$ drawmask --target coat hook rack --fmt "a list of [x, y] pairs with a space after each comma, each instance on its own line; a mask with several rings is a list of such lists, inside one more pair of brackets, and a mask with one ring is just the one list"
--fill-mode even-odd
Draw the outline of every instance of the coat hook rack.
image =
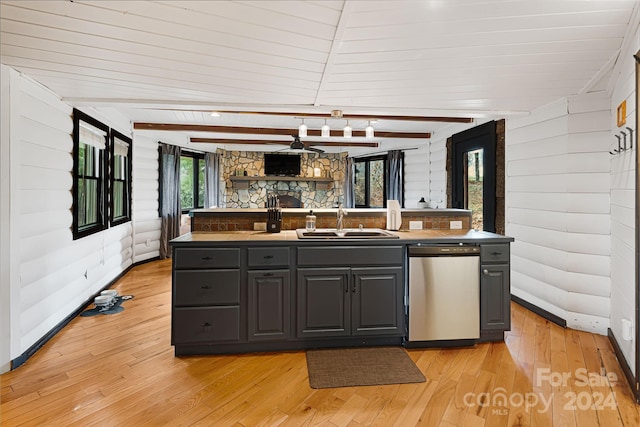
[[[619, 154], [629, 150], [633, 149], [633, 134], [634, 132], [632, 128], [626, 127], [628, 133], [623, 130], [620, 131], [619, 134], [614, 135], [617, 139], [617, 147], [609, 151], [610, 154], [613, 155]], [[627, 136], [629, 136], [629, 144], [627, 147]]]

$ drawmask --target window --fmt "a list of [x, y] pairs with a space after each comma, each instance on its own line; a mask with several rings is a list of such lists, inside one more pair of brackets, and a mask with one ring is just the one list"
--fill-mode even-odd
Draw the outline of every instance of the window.
[[106, 229], [109, 223], [114, 226], [131, 220], [131, 150], [132, 140], [95, 119], [74, 108], [73, 113], [73, 144], [74, 167], [73, 172], [73, 219], [72, 230], [74, 239], [78, 239]]
[[180, 158], [180, 199], [182, 212], [185, 213], [192, 209], [204, 207], [205, 187], [205, 162], [203, 154], [187, 152], [183, 152]]
[[482, 125], [454, 134], [451, 138], [451, 193], [452, 207], [472, 210], [472, 229], [496, 232], [496, 153], [497, 141], [495, 120]]
[[129, 138], [114, 130], [111, 130], [111, 165], [110, 188], [110, 222], [112, 226], [124, 223], [131, 220], [131, 146], [132, 140]]
[[109, 132], [109, 128], [105, 125], [74, 108], [73, 112], [74, 130], [73, 128], [74, 157], [73, 206], [73, 221], [72, 228], [74, 239], [80, 238], [89, 235], [107, 228], [106, 213], [106, 166], [107, 144]]
[[377, 208], [386, 207], [386, 163], [387, 155], [379, 156], [357, 159], [354, 160], [355, 168], [355, 189], [354, 193], [355, 197], [355, 207]]

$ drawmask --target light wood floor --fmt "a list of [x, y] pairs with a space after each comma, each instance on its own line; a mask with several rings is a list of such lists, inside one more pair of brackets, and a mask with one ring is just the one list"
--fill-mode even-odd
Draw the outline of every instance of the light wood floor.
[[[199, 425], [232, 426], [285, 425], [363, 426], [367, 425], [430, 426], [640, 426], [640, 413], [606, 337], [558, 327], [517, 305], [512, 305], [512, 331], [507, 334], [505, 343], [482, 344], [472, 348], [416, 350], [407, 351], [427, 378], [426, 383], [314, 390], [309, 387], [304, 352], [296, 352], [176, 358], [170, 345], [170, 261], [158, 261], [135, 267], [114, 287], [121, 294], [134, 294], [135, 298], [124, 303], [125, 311], [119, 314], [76, 318], [21, 367], [0, 377], [1, 393], [0, 422], [1, 426], [84, 426], [93, 425], [116, 426]], [[601, 373], [613, 379], [608, 385]]]

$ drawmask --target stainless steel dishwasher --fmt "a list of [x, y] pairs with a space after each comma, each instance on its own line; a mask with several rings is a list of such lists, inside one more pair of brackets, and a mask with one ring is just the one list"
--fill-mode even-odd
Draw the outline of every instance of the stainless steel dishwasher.
[[[474, 340], [479, 338], [480, 329], [479, 298], [480, 264], [480, 247], [472, 245], [415, 245], [408, 248], [409, 263], [408, 328], [409, 345], [417, 346], [419, 342], [451, 340]], [[458, 344], [465, 345], [464, 341]]]

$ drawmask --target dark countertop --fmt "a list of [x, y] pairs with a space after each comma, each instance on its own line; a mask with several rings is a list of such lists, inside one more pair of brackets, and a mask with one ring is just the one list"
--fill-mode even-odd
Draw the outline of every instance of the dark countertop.
[[418, 244], [449, 244], [464, 243], [468, 244], [507, 243], [514, 241], [514, 238], [484, 231], [464, 230], [424, 230], [390, 231], [394, 234], [399, 235], [399, 239], [298, 239], [295, 230], [285, 230], [279, 233], [270, 233], [263, 231], [198, 232], [188, 233], [170, 241], [173, 246], [209, 246], [213, 243], [217, 246], [229, 246], [243, 243], [261, 246], [268, 245], [290, 245], [294, 244], [298, 246], [319, 245], [371, 245]]
[[[229, 214], [238, 215], [262, 215], [267, 212], [267, 208], [211, 208], [209, 209], [194, 209], [189, 212], [190, 217], [201, 216], [228, 216]], [[403, 208], [400, 213], [409, 216], [413, 216], [417, 215], [422, 216], [449, 216], [453, 215], [466, 216], [471, 216], [471, 211], [462, 209], [439, 209], [429, 208], [421, 209]], [[283, 214], [294, 216], [303, 216], [308, 214], [312, 209], [315, 215], [336, 215], [338, 208], [282, 208]], [[347, 213], [356, 215], [360, 214], [368, 216], [386, 216], [387, 212], [387, 208], [346, 208]]]

